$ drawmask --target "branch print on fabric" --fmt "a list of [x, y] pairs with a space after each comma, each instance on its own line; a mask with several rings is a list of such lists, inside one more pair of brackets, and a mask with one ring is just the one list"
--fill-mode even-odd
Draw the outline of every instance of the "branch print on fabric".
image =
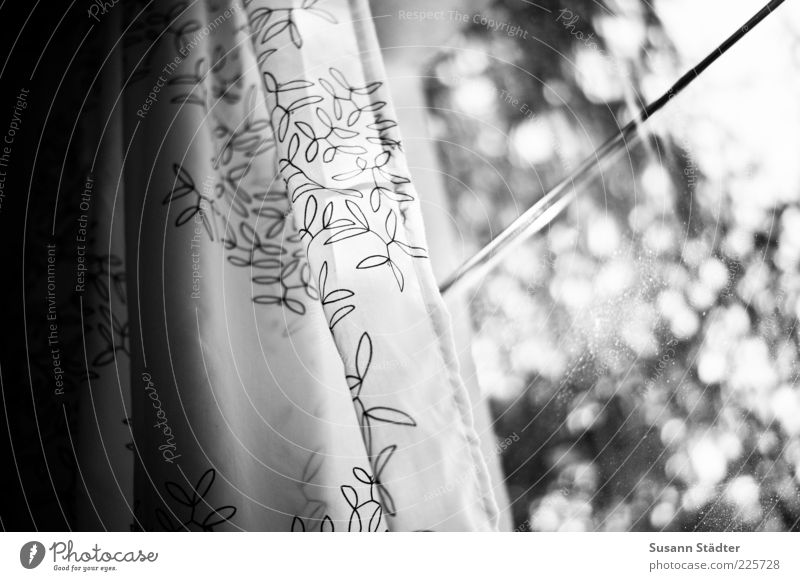
[[[381, 504], [381, 499], [377, 497], [375, 488], [379, 486], [376, 479], [371, 476], [367, 471], [359, 467], [354, 467], [352, 471], [355, 478], [360, 483], [369, 485], [369, 497], [365, 499], [360, 497], [355, 487], [348, 485], [342, 485], [339, 491], [350, 509], [347, 532], [377, 532], [381, 529], [383, 518], [383, 508]], [[336, 532], [335, 524], [332, 518], [326, 514], [316, 524], [313, 516], [304, 518], [299, 516], [293, 517], [291, 532], [309, 532], [316, 529], [322, 532]]]
[[[307, 247], [320, 231], [312, 235], [312, 225], [317, 216], [318, 204], [315, 194], [340, 194], [327, 203], [321, 218], [321, 230], [337, 230], [325, 242], [329, 244], [371, 232], [385, 246], [385, 253], [364, 256], [356, 268], [363, 270], [384, 266], [391, 272], [401, 293], [405, 286], [405, 277], [400, 266], [391, 253], [392, 246], [413, 258], [427, 258], [427, 250], [397, 239], [398, 215], [404, 220], [402, 205], [416, 200], [400, 187], [410, 183], [410, 179], [391, 170], [392, 151], [399, 148], [399, 143], [388, 138], [386, 132], [395, 127], [396, 123], [377, 114], [387, 103], [381, 100], [373, 101], [369, 97], [382, 86], [382, 82], [372, 82], [360, 87], [352, 85], [338, 68], [330, 67], [327, 78], [319, 78], [317, 82], [296, 79], [283, 84], [279, 83], [271, 73], [264, 73], [266, 91], [276, 97], [272, 120], [279, 141], [288, 141], [287, 155], [279, 160], [279, 166], [289, 187], [292, 202], [296, 202], [303, 196], [307, 195], [301, 235], [311, 234]], [[331, 179], [349, 187], [369, 182], [368, 206], [363, 209], [357, 201], [343, 198], [364, 198], [363, 188], [326, 186], [310, 176], [303, 165], [316, 162], [321, 150], [323, 164], [338, 163], [352, 169], [334, 174]], [[316, 129], [308, 122], [297, 120], [294, 124], [295, 131], [289, 132], [291, 115], [298, 109], [317, 103], [314, 114], [323, 130]], [[367, 162], [365, 147], [348, 143], [355, 137], [386, 147]], [[346, 211], [353, 219], [331, 220], [335, 207], [343, 203]], [[368, 215], [381, 220], [385, 236], [371, 227]], [[299, 92], [288, 107], [283, 105], [281, 93]], [[381, 213], [384, 198], [396, 203], [396, 207]], [[322, 97], [314, 91], [317, 86], [322, 87]]]
[[[242, 75], [238, 61], [238, 50], [227, 51], [223, 45], [216, 45], [215, 59], [209, 71], [202, 57], [193, 66], [194, 74], [179, 75], [169, 81], [170, 85], [181, 87], [184, 92], [172, 98], [171, 103], [180, 106], [198, 106], [215, 121], [212, 133], [218, 152], [211, 161], [213, 170], [212, 179], [199, 184], [186, 167], [173, 163], [175, 181], [163, 200], [164, 205], [176, 204], [179, 208], [174, 226], [180, 227], [194, 220], [200, 220], [210, 240], [220, 241], [226, 247], [228, 264], [251, 269], [254, 288], [252, 299], [255, 304], [283, 306], [299, 316], [305, 314], [307, 309], [304, 298], [316, 299], [311, 283], [310, 269], [296, 233], [283, 237], [290, 208], [285, 190], [276, 189], [251, 193], [246, 183], [254, 159], [274, 148], [274, 138], [266, 132], [271, 122], [258, 114], [259, 91], [255, 83], [242, 90]], [[216, 113], [216, 104], [221, 102], [227, 105], [244, 107], [243, 121], [234, 127], [221, 115]], [[209, 106], [209, 86], [215, 106]]]
[[[126, 305], [125, 272], [122, 259], [115, 254], [101, 255], [89, 254], [87, 258], [89, 265], [87, 276], [88, 286], [94, 294], [84, 307], [84, 331], [87, 336], [96, 331], [102, 339], [103, 349], [97, 352], [89, 354], [90, 364], [88, 375], [91, 380], [100, 378], [95, 368], [107, 366], [114, 363], [119, 355], [130, 358], [129, 333], [129, 322], [120, 320], [111, 309], [111, 303]], [[93, 307], [96, 300], [97, 308]]]
[[[418, 198], [410, 180], [378, 59], [349, 58], [350, 51], [364, 50], [361, 42], [374, 47], [374, 39], [362, 24], [368, 7], [341, 1], [279, 3], [247, 2], [251, 37], [256, 51], [274, 135], [278, 165], [294, 210], [293, 218], [312, 268], [316, 272], [317, 292], [345, 368], [355, 411], [374, 476], [372, 480], [385, 510], [400, 527], [426, 519], [409, 497], [388, 491], [383, 481], [393, 479], [392, 467], [406, 464], [395, 460], [415, 439], [417, 420], [403, 408], [399, 389], [381, 389], [370, 395], [366, 381], [377, 339], [391, 349], [409, 349], [413, 341], [392, 345], [384, 325], [393, 318], [381, 312], [383, 308], [422, 317], [419, 337], [437, 346], [420, 369], [399, 369], [394, 378], [377, 369], [371, 374], [392, 387], [394, 381], [409, 381], [411, 385], [452, 390], [453, 397], [442, 399], [437, 420], [453, 428], [448, 437], [453, 447], [469, 451], [455, 461], [475, 473], [478, 504], [491, 521], [492, 509], [479, 468], [466, 465], [480, 459], [465, 388], [454, 372], [448, 325], [435, 289], [421, 226]], [[341, 20], [336, 28], [298, 15], [298, 10], [325, 5], [334, 16], [349, 15], [353, 21]], [[325, 33], [344, 34], [336, 59], [326, 59]], [[443, 476], [433, 472], [428, 478], [434, 483]], [[356, 42], [351, 37], [351, 31], [359, 35]], [[372, 330], [384, 326], [379, 335]]]
[[395, 504], [392, 496], [380, 479], [389, 461], [397, 449], [397, 445], [388, 445], [377, 451], [374, 443], [373, 428], [376, 423], [386, 423], [400, 426], [413, 427], [417, 425], [415, 420], [408, 414], [401, 410], [389, 407], [377, 406], [367, 408], [361, 396], [373, 356], [373, 345], [369, 334], [365, 332], [361, 337], [356, 351], [355, 362], [355, 369], [350, 371], [347, 376], [348, 383], [368, 455], [375, 472], [374, 483], [377, 487], [387, 512], [392, 517], [396, 514]]
[[171, 481], [165, 482], [165, 488], [169, 496], [179, 505], [186, 510], [180, 515], [170, 514], [161, 509], [157, 509], [156, 513], [160, 526], [166, 531], [213, 531], [215, 527], [227, 522], [233, 518], [237, 511], [236, 507], [227, 505], [216, 508], [211, 508], [205, 499], [216, 479], [216, 472], [215, 468], [209, 468], [201, 476], [195, 485], [191, 485], [187, 489], [178, 483]]
[[[142, 367], [144, 356], [162, 371], [161, 399], [188, 442], [178, 470], [148, 452], [135, 469], [141, 484], [144, 469], [157, 485], [136, 494], [143, 527], [170, 530], [212, 530], [234, 527], [313, 531], [359, 531], [492, 528], [492, 517], [465, 390], [459, 381], [446, 314], [431, 271], [417, 192], [411, 182], [365, 0], [225, 0], [206, 3], [170, 0], [154, 2], [133, 1], [125, 10], [136, 22], [125, 35], [124, 75], [126, 106], [144, 108], [122, 124], [122, 134], [133, 133], [129, 159], [148, 170], [147, 180], [132, 168], [125, 173], [126, 230], [133, 231], [137, 221], [159, 236], [141, 237], [136, 259], [163, 267], [136, 269], [137, 300], [131, 306], [133, 367]], [[188, 284], [172, 284], [175, 273], [186, 272], [187, 259], [212, 291], [186, 301]], [[430, 501], [426, 493], [443, 485], [451, 474], [467, 474], [474, 486]], [[150, 419], [136, 416], [137, 450], [153, 451]], [[103, 334], [117, 345], [125, 325], [110, 317]], [[225, 492], [248, 491], [221, 500], [213, 492], [217, 477], [225, 476]], [[180, 366], [161, 358], [161, 353], [180, 353]], [[152, 147], [153, 136], [164, 139], [164, 150]], [[178, 407], [187, 401], [185, 417], [178, 421]], [[293, 413], [298, 407], [314, 409], [316, 413]], [[102, 362], [115, 353], [100, 351]], [[141, 389], [133, 397], [141, 405]]]

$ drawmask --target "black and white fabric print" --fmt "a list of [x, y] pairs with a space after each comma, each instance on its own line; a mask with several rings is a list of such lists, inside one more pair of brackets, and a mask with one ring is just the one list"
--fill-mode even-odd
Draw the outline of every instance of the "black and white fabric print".
[[[131, 429], [132, 400], [130, 374], [131, 345], [125, 252], [124, 213], [122, 204], [114, 204], [122, 163], [117, 150], [108, 146], [118, 137], [122, 119], [113, 114], [109, 120], [109, 134], [100, 147], [94, 168], [89, 166], [80, 197], [77, 242], [85, 273], [79, 271], [74, 290], [79, 297], [83, 330], [84, 370], [79, 410], [79, 446], [78, 463], [81, 469], [82, 483], [77, 526], [83, 530], [101, 529], [120, 530], [129, 527], [132, 517], [134, 444]], [[105, 493], [99, 496], [86, 494], [87, 490], [101, 490]]]
[[113, 211], [101, 220], [116, 227], [109, 250], [95, 254], [100, 290], [125, 289], [113, 310], [94, 299], [89, 324], [103, 349], [92, 350], [95, 375], [99, 362], [115, 370], [116, 393], [127, 393], [124, 429], [133, 424], [133, 494], [116, 501], [134, 530], [252, 530], [321, 531], [495, 530], [497, 515], [465, 388], [459, 377], [449, 321], [432, 275], [416, 189], [409, 174], [366, 0], [157, 0], [130, 3], [116, 15], [124, 43], [107, 47], [123, 71], [104, 70], [103, 84], [122, 93], [120, 104], [104, 112], [119, 130], [101, 144], [124, 178], [97, 193]]
[[[334, 289], [343, 289], [355, 308], [331, 330], [345, 367], [362, 434], [390, 527], [403, 530], [449, 528], [492, 528], [495, 515], [488, 479], [472, 426], [467, 396], [456, 370], [451, 334], [428, 260], [418, 196], [410, 180], [366, 2], [304, 0], [296, 2], [245, 2], [254, 50], [266, 56], [258, 61], [274, 136], [280, 174], [286, 183], [296, 225], [305, 243], [309, 263]], [[323, 301], [323, 311], [333, 320], [341, 310], [340, 303]], [[463, 487], [453, 484], [453, 477], [463, 479]]]

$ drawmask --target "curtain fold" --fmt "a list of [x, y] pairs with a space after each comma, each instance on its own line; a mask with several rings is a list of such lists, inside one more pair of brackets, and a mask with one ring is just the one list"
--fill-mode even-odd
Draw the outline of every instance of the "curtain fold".
[[[81, 465], [91, 467], [104, 443], [117, 449], [103, 469], [85, 473], [87, 490], [110, 490], [102, 505], [86, 512], [111, 529], [134, 508], [130, 526], [147, 530], [293, 530], [298, 531], [495, 530], [497, 513], [466, 390], [460, 378], [450, 323], [431, 271], [417, 194], [409, 177], [368, 7], [364, 0], [209, 1], [130, 3], [108, 48], [123, 67], [104, 66], [104, 90], [95, 197], [101, 200], [89, 258], [96, 290], [84, 297], [93, 314], [86, 322], [90, 372], [86, 390], [100, 407], [82, 415], [82, 430], [114, 435], [86, 438]], [[132, 494], [126, 467], [134, 466]]]

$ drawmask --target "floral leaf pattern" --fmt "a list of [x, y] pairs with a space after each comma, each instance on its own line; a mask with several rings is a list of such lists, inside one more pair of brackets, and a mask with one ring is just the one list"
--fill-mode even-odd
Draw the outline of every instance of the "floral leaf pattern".
[[[354, 368], [348, 373], [347, 378], [369, 459], [375, 470], [375, 475], [368, 480], [377, 487], [388, 515], [393, 516], [396, 512], [394, 499], [380, 478], [396, 449], [397, 445], [389, 445], [378, 450], [374, 445], [373, 428], [376, 422], [393, 424], [399, 426], [414, 427], [418, 424], [409, 414], [401, 410], [389, 407], [375, 406], [367, 409], [361, 396], [373, 357], [373, 345], [371, 337], [366, 332], [361, 335], [356, 351]], [[366, 478], [365, 474], [357, 473], [356, 478], [360, 481]]]
[[[367, 498], [360, 496], [358, 490], [349, 484], [341, 485], [339, 490], [345, 503], [349, 506], [350, 512], [346, 532], [378, 532], [383, 525], [384, 510], [382, 504], [382, 498], [378, 497], [379, 484], [367, 471], [359, 467], [354, 467], [352, 471], [354, 477], [358, 482], [369, 486], [369, 494]], [[309, 532], [316, 529], [322, 532], [336, 532], [336, 526], [332, 518], [326, 514], [319, 521], [319, 529], [314, 528], [314, 517], [305, 518], [295, 515], [292, 520], [291, 532]]]
[[166, 531], [172, 531], [193, 530], [211, 532], [215, 527], [230, 521], [235, 515], [237, 510], [235, 506], [227, 505], [215, 508], [210, 508], [206, 499], [216, 479], [216, 472], [215, 468], [209, 468], [199, 478], [195, 484], [186, 488], [177, 482], [171, 481], [165, 482], [164, 487], [169, 497], [178, 505], [185, 508], [180, 514], [170, 514], [162, 509], [156, 509], [156, 517], [162, 529]]
[[[364, 461], [331, 488], [334, 492], [322, 499], [309, 484], [330, 471], [323, 470], [324, 450], [316, 449], [294, 476], [302, 493], [300, 511], [293, 506], [284, 525], [294, 531], [381, 531], [398, 516], [401, 494], [387, 489], [421, 421], [414, 408], [380, 397], [387, 371], [374, 363], [393, 354], [374, 316], [376, 297], [390, 306], [420, 305], [424, 299], [427, 253], [416, 216], [417, 196], [410, 182], [384, 82], [369, 67], [357, 68], [345, 59], [333, 59], [305, 75], [301, 67], [286, 66], [285, 57], [318, 45], [319, 39], [303, 33], [316, 27], [326, 31], [348, 5], [327, 0], [244, 0], [236, 17], [224, 22], [225, 34], [207, 30], [208, 18], [190, 2], [180, 1], [145, 9], [126, 33], [125, 43], [140, 47], [126, 55], [129, 87], [153, 76], [155, 46], [167, 44], [184, 59], [179, 70], [170, 73], [156, 105], [169, 115], [203, 119], [202, 146], [159, 166], [156, 198], [170, 223], [169, 233], [199, 237], [221, 255], [220, 265], [250, 285], [248, 298], [260, 313], [291, 315], [295, 330], [311, 327], [321, 311], [343, 363], [356, 421], [349, 427]], [[210, 467], [192, 484], [161, 478], [167, 506], [156, 509], [155, 519], [164, 530], [215, 530], [236, 518], [236, 502], [207, 503], [217, 475]], [[111, 318], [99, 333], [115, 340], [127, 331], [124, 324]], [[195, 41], [203, 33], [209, 34], [200, 46]], [[219, 6], [213, 3], [205, 8], [219, 13]], [[144, 6], [135, 2], [130, 14]], [[183, 52], [196, 45], [202, 50]], [[379, 291], [366, 293], [372, 284]]]
[[[416, 202], [408, 176], [394, 158], [402, 146], [396, 135], [396, 122], [388, 116], [387, 101], [381, 98], [383, 86], [382, 80], [368, 80], [354, 84], [343, 69], [331, 66], [317, 78], [280, 77], [279, 70], [260, 64], [279, 156], [278, 166], [287, 187], [288, 195], [297, 212], [296, 223], [308, 255], [316, 248], [346, 245], [348, 253], [358, 254], [353, 273], [373, 278], [386, 277], [401, 295], [407, 290], [411, 261], [428, 259], [427, 250], [407, 238], [405, 207]], [[384, 405], [370, 404], [366, 396], [367, 377], [374, 353], [373, 340], [368, 330], [360, 329], [352, 363], [346, 365], [348, 386], [374, 477], [358, 470], [354, 475], [359, 482], [368, 482], [377, 490], [382, 503], [380, 510], [393, 517], [397, 510], [393, 496], [382, 478], [399, 446], [376, 436], [375, 429], [380, 425], [404, 431], [416, 427], [418, 422], [404, 410]], [[352, 324], [340, 335], [341, 324], [359, 310], [356, 294], [352, 288], [330, 288], [331, 264], [328, 251], [320, 261], [317, 276], [317, 293], [335, 338], [353, 333]], [[274, 39], [288, 34], [296, 49], [301, 47], [292, 11], [288, 10], [276, 21], [276, 14], [255, 10], [250, 14], [251, 34], [259, 51], [272, 59], [285, 44]], [[354, 490], [343, 484], [342, 493], [351, 508], [357, 506]], [[351, 519], [350, 528], [362, 529], [369, 520], [360, 513]], [[308, 530], [307, 521], [295, 520], [292, 530]], [[320, 530], [333, 530], [332, 524], [323, 520]], [[339, 344], [340, 351], [352, 353], [347, 345]], [[316, 2], [303, 2], [304, 7], [317, 6]]]

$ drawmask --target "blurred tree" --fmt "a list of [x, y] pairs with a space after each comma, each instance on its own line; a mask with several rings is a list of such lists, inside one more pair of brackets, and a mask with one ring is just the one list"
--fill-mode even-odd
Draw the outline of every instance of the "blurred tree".
[[[708, 73], [691, 96], [678, 98], [660, 126], [656, 121], [645, 137], [579, 195], [569, 211], [488, 276], [472, 305], [477, 337], [474, 348], [481, 384], [493, 397], [493, 414], [519, 530], [800, 530], [800, 395], [796, 386], [800, 232], [797, 178], [790, 189], [768, 162], [766, 148], [741, 153], [754, 128], [737, 132], [731, 116], [708, 120], [710, 107], [724, 108], [725, 96], [718, 77]], [[447, 170], [452, 208], [467, 243], [477, 250], [587, 156], [685, 67], [661, 12], [640, 1], [541, 0], [536, 3], [500, 0], [471, 20], [460, 47], [443, 52], [433, 63], [428, 92]], [[666, 16], [686, 14], [683, 3]], [[785, 37], [797, 38], [797, 31], [780, 30]], [[718, 104], [702, 106], [702, 95]], [[728, 57], [742, 60], [742, 49]]]

